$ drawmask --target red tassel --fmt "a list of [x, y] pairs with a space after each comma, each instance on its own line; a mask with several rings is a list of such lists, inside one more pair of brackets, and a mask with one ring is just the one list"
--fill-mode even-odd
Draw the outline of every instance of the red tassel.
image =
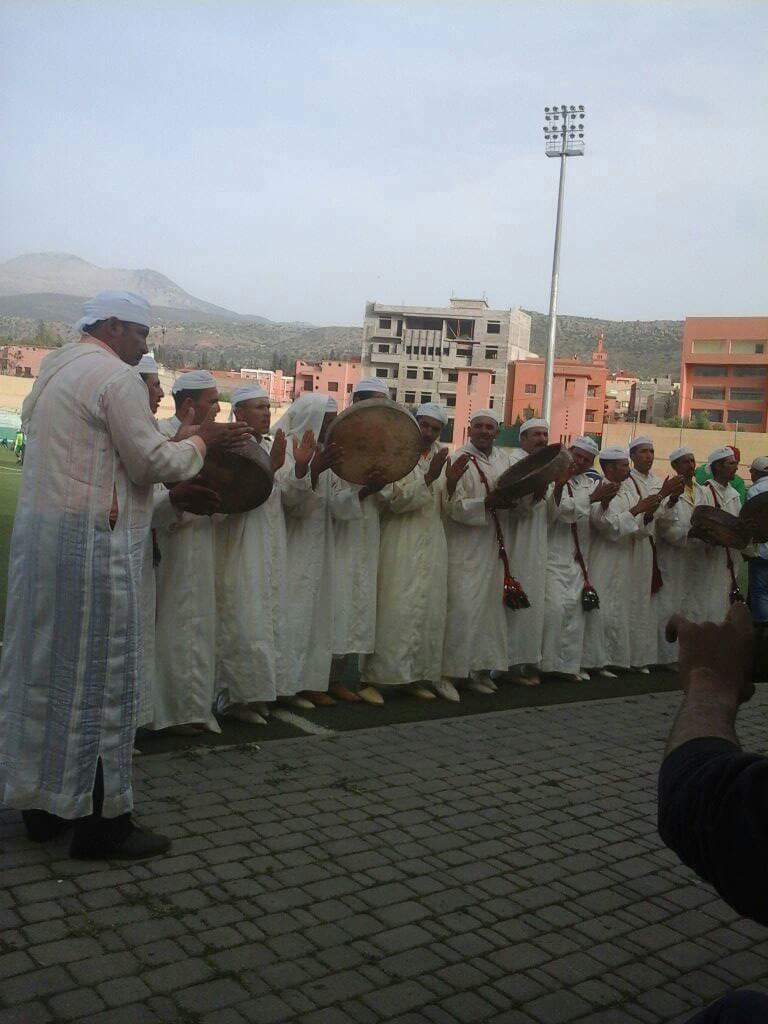
[[505, 574], [503, 590], [503, 602], [508, 609], [516, 610], [530, 608], [530, 602], [520, 582], [515, 578], [510, 575]]

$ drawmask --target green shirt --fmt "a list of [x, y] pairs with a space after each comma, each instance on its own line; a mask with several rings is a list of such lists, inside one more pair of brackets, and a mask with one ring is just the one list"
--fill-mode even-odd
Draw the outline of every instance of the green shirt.
[[[730, 482], [731, 486], [738, 492], [742, 506], [747, 498], [746, 497], [747, 486], [742, 478], [737, 475]], [[701, 485], [713, 478], [711, 471], [707, 465], [703, 464], [696, 469], [695, 474], [696, 479]]]

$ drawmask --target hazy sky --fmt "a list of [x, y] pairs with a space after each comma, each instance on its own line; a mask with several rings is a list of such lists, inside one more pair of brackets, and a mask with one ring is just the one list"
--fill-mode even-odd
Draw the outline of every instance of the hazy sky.
[[582, 2], [353, 3], [285, 2], [5, 2], [0, 5], [2, 156], [0, 163], [0, 260], [30, 251], [66, 251], [103, 266], [152, 267], [202, 298], [245, 312], [323, 323], [360, 323], [366, 299], [427, 305], [485, 292], [493, 305], [547, 309], [558, 163], [543, 156], [542, 119], [546, 103], [584, 103], [588, 109], [587, 156], [568, 161], [560, 311], [633, 320], [699, 313], [767, 313], [766, 123], [768, 3]]

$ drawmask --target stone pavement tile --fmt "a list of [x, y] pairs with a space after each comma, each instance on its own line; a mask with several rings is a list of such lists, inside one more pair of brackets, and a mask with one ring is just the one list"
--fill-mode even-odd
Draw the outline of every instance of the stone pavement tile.
[[525, 1005], [523, 1009], [535, 1019], [543, 1024], [566, 1024], [577, 1019], [585, 1014], [590, 1008], [589, 1004], [584, 1000], [566, 990], [561, 989], [542, 996]]
[[430, 991], [414, 980], [407, 980], [386, 987], [363, 997], [364, 1002], [383, 1017], [388, 1019], [425, 1005], [430, 1002], [432, 995]]
[[105, 1001], [93, 990], [89, 988], [79, 988], [53, 996], [49, 1001], [49, 1007], [55, 1019], [62, 1020], [71, 1020], [81, 1018], [90, 1018], [105, 1007]]

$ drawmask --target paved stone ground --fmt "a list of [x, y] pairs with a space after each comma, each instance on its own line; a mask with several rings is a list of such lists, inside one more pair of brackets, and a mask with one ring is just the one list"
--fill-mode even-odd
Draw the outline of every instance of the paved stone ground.
[[[661, 847], [655, 832], [655, 771], [677, 698], [668, 693], [349, 732], [329, 738], [275, 741], [262, 748], [213, 749], [137, 760], [137, 795], [144, 822], [174, 835], [174, 855], [131, 867], [70, 862], [64, 844], [41, 848], [26, 843], [16, 814], [0, 811], [3, 874], [0, 913], [0, 1024], [79, 1020], [95, 1024], [178, 1022], [185, 1024], [337, 1024], [489, 1022], [500, 1024], [678, 1022], [731, 987], [768, 985], [768, 932], [740, 919]], [[760, 750], [768, 695], [765, 688], [743, 713], [742, 737]]]

